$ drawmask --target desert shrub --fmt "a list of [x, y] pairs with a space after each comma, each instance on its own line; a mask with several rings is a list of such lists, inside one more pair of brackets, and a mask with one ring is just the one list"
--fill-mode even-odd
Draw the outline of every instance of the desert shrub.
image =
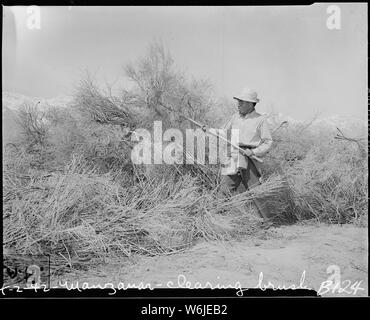
[[140, 116], [142, 128], [150, 127], [154, 120], [162, 120], [164, 129], [170, 127], [175, 127], [180, 129], [189, 128], [190, 124], [176, 113], [169, 112], [165, 107], [169, 107], [201, 122], [207, 120], [206, 115], [214, 102], [211, 98], [212, 86], [208, 81], [204, 80], [188, 79], [183, 73], [176, 69], [173, 58], [164, 45], [158, 42], [154, 42], [148, 47], [146, 55], [142, 57], [134, 64], [132, 63], [125, 66], [126, 76], [131, 80], [134, 85], [133, 89], [129, 91], [123, 91], [123, 99], [125, 103], [137, 112]]
[[21, 130], [22, 141], [24, 145], [31, 149], [33, 147], [43, 146], [45, 142], [47, 129], [45, 123], [44, 124], [45, 113], [38, 108], [38, 103], [34, 105], [26, 103], [20, 106], [18, 113], [17, 121], [20, 126]]
[[112, 95], [111, 90], [109, 87], [104, 91], [97, 86], [96, 82], [88, 72], [87, 74], [83, 76], [76, 88], [74, 94], [74, 99], [73, 106], [80, 114], [83, 120], [96, 122], [100, 124], [117, 125], [130, 128], [135, 126], [136, 122], [134, 114], [128, 110], [127, 105], [122, 99]]
[[274, 144], [266, 158], [263, 174], [268, 175], [277, 172], [286, 178], [290, 186], [292, 199], [294, 203], [294, 215], [300, 220], [314, 218], [320, 221], [335, 223], [345, 223], [358, 219], [362, 216], [367, 214], [367, 190], [368, 186], [367, 179], [368, 172], [367, 165], [367, 156], [355, 141], [335, 140], [335, 130], [303, 130], [299, 126], [278, 131], [274, 136]]
[[86, 143], [86, 138], [83, 131], [82, 122], [74, 110], [68, 107], [63, 108], [50, 106], [46, 113], [46, 119], [48, 127], [48, 132], [47, 136], [48, 148], [54, 156], [54, 166], [60, 168], [70, 161], [72, 154], [76, 153], [79, 148]]
[[305, 160], [288, 170], [288, 174], [290, 177], [298, 199], [304, 199], [301, 208], [302, 211], [323, 221], [327, 221], [337, 223], [346, 223], [367, 214], [367, 191], [368, 185], [367, 178], [368, 174], [365, 168], [365, 159], [360, 159], [358, 151], [355, 146], [342, 143], [338, 144], [325, 150], [318, 148], [312, 149], [310, 153], [306, 156]]
[[237, 112], [237, 109], [234, 101], [225, 97], [215, 97], [212, 102], [212, 106], [208, 111], [206, 115], [207, 121], [209, 125], [213, 128], [221, 128], [229, 119], [231, 115]]
[[131, 168], [131, 146], [130, 141], [125, 138], [121, 128], [114, 125], [102, 125], [92, 123], [81, 129], [82, 135], [84, 138], [84, 143], [79, 146], [78, 153], [84, 156], [85, 160], [99, 169], [102, 174], [113, 169], [118, 170], [123, 167]]

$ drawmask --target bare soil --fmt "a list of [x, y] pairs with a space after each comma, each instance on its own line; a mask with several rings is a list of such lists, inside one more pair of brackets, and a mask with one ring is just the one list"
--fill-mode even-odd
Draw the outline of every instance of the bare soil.
[[[224, 242], [200, 242], [193, 247], [185, 251], [169, 255], [151, 257], [145, 256], [133, 256], [128, 258], [110, 261], [103, 265], [98, 265], [86, 272], [70, 273], [53, 280], [55, 285], [58, 281], [79, 282], [80, 287], [86, 281], [90, 286], [99, 284], [103, 286], [107, 283], [117, 284], [121, 282], [128, 284], [150, 283], [152, 288], [167, 287], [168, 281], [172, 281], [174, 286], [185, 279], [194, 287], [197, 281], [204, 287], [208, 281], [214, 287], [220, 285], [236, 287], [237, 281], [245, 288], [257, 287], [262, 272], [263, 278], [262, 287], [270, 282], [275, 288], [281, 287], [298, 286], [304, 278], [303, 286], [319, 291], [322, 284], [336, 271], [336, 279], [340, 281], [337, 289], [326, 291], [323, 287], [321, 292], [323, 296], [368, 296], [368, 228], [362, 228], [351, 225], [320, 225], [314, 224], [285, 226], [261, 231], [251, 237], [243, 239]], [[349, 287], [357, 282], [359, 290], [355, 292]], [[341, 293], [339, 288], [348, 288]]]

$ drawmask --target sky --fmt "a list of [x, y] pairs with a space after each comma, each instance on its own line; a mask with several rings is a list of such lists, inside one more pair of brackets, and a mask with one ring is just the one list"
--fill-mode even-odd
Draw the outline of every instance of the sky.
[[213, 83], [215, 96], [231, 98], [245, 87], [256, 89], [261, 100], [256, 109], [262, 112], [279, 112], [299, 120], [305, 120], [315, 116], [326, 117], [336, 115], [367, 119], [367, 3], [337, 3], [340, 10], [340, 29], [329, 30], [327, 20], [330, 15], [326, 10], [331, 3], [306, 6], [260, 7], [212, 7], [66, 7], [40, 7], [40, 29], [29, 29], [27, 23], [30, 16], [25, 6], [4, 7], [2, 64], [3, 90], [47, 99], [60, 95], [70, 95], [86, 69], [96, 75], [99, 81], [113, 83], [117, 86], [127, 86], [123, 68], [127, 63], [133, 63], [145, 54], [149, 44], [159, 39], [171, 53], [178, 69], [198, 79], [207, 79]]

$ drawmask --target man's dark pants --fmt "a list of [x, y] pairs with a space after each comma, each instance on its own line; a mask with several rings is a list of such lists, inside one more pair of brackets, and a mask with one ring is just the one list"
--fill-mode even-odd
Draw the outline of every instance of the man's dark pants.
[[[223, 175], [221, 179], [221, 189], [225, 195], [232, 194], [236, 192], [241, 183], [247, 191], [255, 186], [260, 184], [260, 180], [261, 175], [253, 162], [250, 158], [246, 158], [248, 159], [248, 168], [239, 168], [239, 174], [231, 175]], [[264, 219], [268, 219], [269, 215], [267, 211], [267, 206], [264, 205], [263, 201], [254, 198], [254, 202], [257, 208], [259, 213]]]

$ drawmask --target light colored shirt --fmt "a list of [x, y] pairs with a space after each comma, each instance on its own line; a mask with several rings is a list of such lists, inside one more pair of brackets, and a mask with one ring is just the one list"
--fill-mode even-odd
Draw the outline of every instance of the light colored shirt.
[[255, 110], [248, 114], [243, 117], [238, 113], [234, 114], [228, 122], [224, 125], [223, 129], [229, 130], [230, 129], [239, 129], [239, 143], [253, 147], [254, 147], [253, 152], [257, 157], [263, 156], [270, 148], [272, 144], [272, 138], [270, 130], [267, 122], [266, 117], [258, 113]]
[[[253, 153], [259, 157], [263, 156], [270, 148], [273, 142], [269, 126], [268, 125], [266, 117], [258, 113], [255, 110], [243, 117], [238, 113], [234, 114], [228, 122], [221, 128], [226, 130], [233, 129], [239, 129], [239, 145], [245, 145], [253, 147]], [[244, 156], [241, 155], [239, 151], [234, 150], [233, 163], [228, 170], [224, 170], [225, 174], [232, 174], [240, 168], [247, 168], [247, 162]], [[255, 165], [260, 168], [258, 162], [254, 161]], [[238, 153], [238, 156], [234, 156]]]

